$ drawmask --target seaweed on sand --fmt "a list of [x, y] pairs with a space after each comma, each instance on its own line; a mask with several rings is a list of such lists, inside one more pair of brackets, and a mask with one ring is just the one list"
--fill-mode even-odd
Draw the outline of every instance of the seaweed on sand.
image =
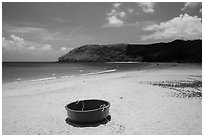
[[190, 77], [186, 78], [189, 80], [183, 80], [177, 81], [179, 80], [171, 81], [151, 81], [141, 82], [139, 83], [145, 84], [149, 84], [155, 86], [159, 86], [163, 88], [168, 88], [174, 90], [174, 91], [171, 96], [175, 97], [186, 98], [191, 98], [195, 97], [202, 98], [202, 81], [201, 77], [203, 76], [199, 76], [189, 75]]

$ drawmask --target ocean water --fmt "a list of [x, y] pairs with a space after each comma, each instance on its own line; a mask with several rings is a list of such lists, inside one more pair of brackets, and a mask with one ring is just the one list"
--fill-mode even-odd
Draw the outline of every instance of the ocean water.
[[26, 81], [33, 81], [48, 80], [66, 77], [70, 77], [83, 75], [100, 74], [100, 73], [113, 72], [121, 71], [134, 70], [140, 69], [148, 65], [147, 63], [60, 63], [40, 62], [3, 62], [2, 65], [2, 82], [4, 83], [8, 83]]

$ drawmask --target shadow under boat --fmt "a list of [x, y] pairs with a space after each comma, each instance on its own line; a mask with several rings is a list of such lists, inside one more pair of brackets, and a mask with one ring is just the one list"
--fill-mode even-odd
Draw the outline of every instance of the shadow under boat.
[[110, 120], [111, 122], [111, 117], [109, 114], [106, 118], [101, 121], [92, 123], [85, 123], [75, 122], [71, 121], [68, 117], [65, 119], [65, 122], [69, 125], [73, 126], [74, 127], [96, 127], [100, 125], [104, 125], [108, 123]]

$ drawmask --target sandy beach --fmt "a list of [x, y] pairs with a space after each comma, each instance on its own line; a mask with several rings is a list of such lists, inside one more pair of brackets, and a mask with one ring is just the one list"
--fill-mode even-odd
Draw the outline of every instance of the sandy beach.
[[[43, 81], [23, 82], [8, 84], [2, 84], [2, 134], [6, 135], [33, 134], [50, 134], [69, 134], [88, 135], [86, 134], [102, 135], [106, 134], [111, 135], [119, 134], [128, 135], [148, 135], [153, 134], [176, 135], [189, 135], [193, 134], [198, 135], [202, 135], [202, 97], [196, 96], [183, 96], [184, 93], [176, 93], [181, 90], [185, 92], [193, 90], [202, 92], [201, 88], [182, 87], [176, 86], [173, 88], [166, 88], [152, 84], [150, 83], [166, 81], [170, 83], [172, 82], [185, 81], [202, 81], [202, 64], [169, 64], [161, 63], [159, 64], [154, 64], [141, 70], [136, 71], [116, 72], [93, 75], [88, 75], [77, 77], [65, 78]], [[67, 113], [66, 115], [65, 105], [76, 100], [87, 99], [92, 99], [90, 98], [108, 100], [111, 104], [110, 111], [111, 121], [105, 124], [101, 124], [95, 127], [76, 127], [67, 123], [66, 124]]]

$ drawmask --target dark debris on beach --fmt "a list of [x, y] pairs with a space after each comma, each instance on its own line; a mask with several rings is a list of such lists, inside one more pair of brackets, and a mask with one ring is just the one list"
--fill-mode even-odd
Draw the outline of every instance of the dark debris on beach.
[[141, 84], [149, 84], [155, 86], [159, 86], [163, 88], [168, 88], [172, 90], [174, 90], [173, 91], [170, 96], [174, 97], [185, 98], [202, 98], [202, 76], [200, 76], [188, 75], [190, 76], [186, 79], [188, 80], [183, 80], [177, 81], [179, 80], [169, 81], [148, 81], [138, 82]]

